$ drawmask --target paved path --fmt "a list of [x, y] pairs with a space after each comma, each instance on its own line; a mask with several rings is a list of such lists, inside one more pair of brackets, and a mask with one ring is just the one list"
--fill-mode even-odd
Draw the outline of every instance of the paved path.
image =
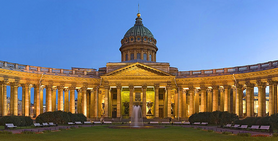
[[222, 128], [215, 126], [204, 126], [188, 125], [180, 125], [180, 126], [189, 128], [192, 127], [197, 128], [201, 128], [207, 130], [212, 130], [216, 132], [231, 132], [232, 134], [245, 133], [250, 133], [252, 135], [259, 135], [257, 134], [264, 135], [272, 135], [272, 133], [266, 132], [253, 131], [241, 129], [236, 129], [226, 128]]

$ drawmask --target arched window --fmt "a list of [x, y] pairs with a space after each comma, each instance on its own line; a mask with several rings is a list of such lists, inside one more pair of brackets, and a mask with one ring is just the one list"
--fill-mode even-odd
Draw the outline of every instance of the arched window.
[[149, 61], [152, 61], [152, 55], [150, 53], [149, 57]]
[[132, 52], [130, 55], [130, 60], [134, 60], [134, 54]]
[[143, 60], [147, 60], [147, 54], [145, 52], [143, 55]]
[[141, 53], [137, 53], [137, 59], [141, 59]]

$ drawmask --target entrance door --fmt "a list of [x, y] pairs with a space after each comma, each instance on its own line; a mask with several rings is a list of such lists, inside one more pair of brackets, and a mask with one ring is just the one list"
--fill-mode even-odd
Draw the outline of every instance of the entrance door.
[[116, 118], [117, 116], [117, 108], [113, 108], [112, 114], [112, 118]]
[[159, 108], [159, 118], [163, 118], [164, 117], [163, 114], [163, 108]]

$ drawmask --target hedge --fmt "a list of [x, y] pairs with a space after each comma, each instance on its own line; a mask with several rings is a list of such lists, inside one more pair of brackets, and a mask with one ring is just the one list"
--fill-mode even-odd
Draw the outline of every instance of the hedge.
[[69, 122], [81, 121], [82, 122], [86, 121], [88, 119], [82, 114], [73, 114], [69, 112], [57, 111], [53, 111], [55, 112], [46, 112], [39, 115], [36, 119], [36, 121], [37, 123], [52, 122], [56, 124], [67, 124]]
[[3, 116], [5, 117], [1, 117], [0, 120], [0, 124], [1, 126], [5, 126], [6, 123], [12, 123], [16, 126], [31, 126], [33, 124], [33, 120], [29, 117], [23, 116]]
[[235, 114], [230, 113], [228, 112], [224, 112], [217, 111], [213, 112], [204, 112], [196, 113], [192, 115], [189, 117], [189, 121], [191, 124], [195, 122], [208, 122], [208, 124], [224, 125], [230, 123], [234, 122], [234, 121], [238, 120], [238, 116]]

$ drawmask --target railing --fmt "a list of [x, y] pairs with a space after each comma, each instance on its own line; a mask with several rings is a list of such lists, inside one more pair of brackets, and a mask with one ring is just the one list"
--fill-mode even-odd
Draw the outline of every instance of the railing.
[[13, 63], [2, 61], [0, 61], [0, 68], [25, 72], [43, 74], [59, 75], [66, 76], [70, 76], [87, 77], [98, 77], [98, 73], [96, 69], [80, 68], [72, 68], [71, 70], [67, 69], [62, 69], [50, 68], [34, 66], [25, 65]]
[[256, 71], [260, 71], [268, 69], [277, 68], [278, 66], [278, 60], [274, 61], [272, 61], [264, 63], [256, 64], [252, 65], [242, 66], [227, 68], [215, 69], [205, 70], [187, 71], [179, 71], [178, 76], [179, 77], [196, 77], [201, 76], [199, 77], [206, 76], [224, 75], [231, 74], [244, 73]]

